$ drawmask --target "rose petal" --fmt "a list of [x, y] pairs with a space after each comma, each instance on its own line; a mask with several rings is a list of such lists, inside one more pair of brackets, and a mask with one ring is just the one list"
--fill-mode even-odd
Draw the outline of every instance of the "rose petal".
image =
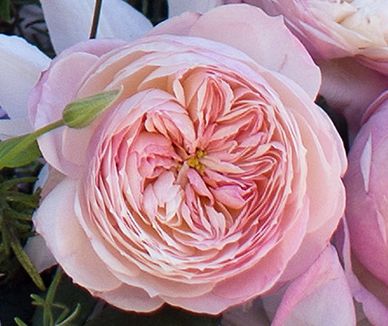
[[[51, 40], [57, 53], [79, 42], [87, 40], [89, 36], [94, 9], [95, 0], [86, 0], [82, 1], [76, 0], [41, 0], [43, 11], [49, 30]], [[101, 15], [98, 30], [98, 37], [107, 38], [120, 38], [124, 40], [130, 41], [142, 35], [153, 27], [151, 24], [144, 16], [122, 0], [104, 0], [102, 4]]]
[[77, 189], [77, 183], [69, 179], [65, 179], [44, 199], [34, 217], [34, 222], [37, 232], [43, 236], [49, 249], [65, 271], [75, 282], [87, 288], [99, 291], [108, 291], [117, 288], [122, 283], [116, 279], [97, 256], [91, 246], [90, 241], [85, 234], [77, 220], [74, 211], [74, 200]]
[[[285, 26], [281, 17], [270, 17], [258, 8], [254, 11], [252, 7], [245, 5], [229, 5], [216, 8], [201, 16], [193, 26], [190, 32], [190, 36], [196, 36], [220, 42], [234, 47], [244, 52], [260, 64], [268, 69], [280, 72], [296, 82], [313, 98], [317, 95], [321, 80], [320, 72], [318, 67], [314, 63], [310, 56], [303, 46], [297, 39]], [[268, 51], [268, 49], [276, 49], [276, 51]], [[302, 71], [299, 67], [304, 67]]]
[[[29, 112], [31, 121], [36, 129], [44, 126], [61, 118], [64, 107], [77, 97], [77, 92], [82, 82], [84, 77], [103, 54], [122, 45], [123, 41], [113, 40], [94, 40], [80, 43], [73, 47], [68, 49], [54, 59], [48, 71], [44, 73], [35, 88], [31, 93], [29, 100]], [[63, 128], [57, 129], [40, 137], [38, 141], [41, 150], [47, 162], [55, 168], [64, 174], [75, 176], [79, 174], [85, 161], [86, 149], [94, 126], [91, 125], [80, 130], [78, 129]]]
[[303, 274], [294, 281], [287, 289], [273, 321], [272, 325], [299, 325], [303, 324], [316, 325], [355, 325], [355, 312], [352, 299], [352, 296], [336, 252], [332, 246], [329, 246], [320, 256], [316, 262]]
[[143, 312], [145, 313], [153, 311], [159, 308], [163, 305], [164, 301], [157, 297], [151, 297], [143, 290], [139, 288], [123, 285], [118, 288], [114, 290], [110, 291], [102, 292], [93, 292], [93, 294], [100, 297], [106, 301], [110, 304], [124, 310], [130, 311]]
[[39, 235], [29, 238], [24, 248], [24, 250], [29, 257], [39, 273], [57, 264], [57, 262], [54, 257], [50, 251], [47, 247], [44, 238]]
[[[361, 304], [364, 312], [369, 321], [374, 325], [382, 326], [385, 325], [388, 318], [388, 308], [387, 287], [376, 279], [372, 274], [368, 273], [365, 269], [361, 276], [360, 280], [358, 279], [353, 270], [350, 243], [349, 232], [346, 220], [345, 218], [340, 225], [335, 238], [337, 247], [344, 262], [345, 272], [348, 282], [355, 300]], [[382, 297], [386, 297], [386, 305], [375, 296], [379, 294], [381, 291]], [[374, 291], [373, 292], [359, 281], [368, 283]], [[362, 267], [357, 260], [358, 268]]]
[[[167, 303], [200, 313], [217, 314], [223, 311], [228, 307], [245, 302], [271, 289], [281, 275], [281, 271], [285, 268], [286, 262], [278, 258], [281, 257], [287, 259], [294, 254], [299, 246], [297, 239], [301, 240], [301, 236], [305, 231], [308, 215], [308, 211], [301, 211], [300, 223], [294, 223], [282, 241], [277, 244], [272, 250], [259, 260], [257, 264], [248, 270], [239, 272], [234, 276], [220, 283], [210, 292], [194, 298], [174, 298], [165, 296], [161, 296]], [[295, 220], [299, 219], [297, 216]]]
[[365, 123], [356, 137], [349, 153], [349, 168], [344, 179], [347, 192], [347, 200], [346, 215], [349, 228], [352, 250], [355, 255], [367, 269], [382, 281], [388, 284], [388, 248], [387, 235], [388, 231], [387, 216], [388, 212], [386, 204], [387, 200], [385, 186], [388, 180], [385, 166], [388, 156], [387, 150], [388, 146], [386, 127], [388, 116], [388, 102], [383, 102], [374, 112]]
[[[298, 122], [304, 145], [306, 149], [306, 158], [308, 162], [307, 177], [307, 191], [310, 202], [310, 214], [308, 230], [298, 253], [292, 259], [285, 273], [282, 277], [283, 282], [294, 278], [311, 265], [328, 243], [329, 239], [334, 231], [344, 211], [345, 199], [344, 187], [340, 178], [345, 171], [347, 164], [342, 142], [333, 124], [324, 112], [313, 104], [310, 110], [303, 109], [309, 105], [309, 99], [296, 84], [281, 82], [283, 76], [265, 73], [266, 78], [277, 91], [282, 102], [294, 115]], [[320, 186], [331, 190], [322, 194]]]

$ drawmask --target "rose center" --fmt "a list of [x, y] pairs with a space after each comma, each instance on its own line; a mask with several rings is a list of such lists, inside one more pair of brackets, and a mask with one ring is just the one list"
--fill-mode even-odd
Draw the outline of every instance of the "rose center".
[[206, 152], [202, 150], [197, 150], [194, 156], [189, 157], [186, 162], [189, 167], [196, 169], [199, 173], [203, 173], [205, 168], [201, 160], [204, 156], [205, 158]]

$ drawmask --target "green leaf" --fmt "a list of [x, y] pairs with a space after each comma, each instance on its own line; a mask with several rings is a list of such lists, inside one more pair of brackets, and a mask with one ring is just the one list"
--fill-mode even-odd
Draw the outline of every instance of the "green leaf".
[[21, 193], [21, 192], [14, 191], [12, 192], [10, 191], [4, 194], [4, 195], [7, 201], [11, 203], [14, 202], [18, 202], [23, 204], [27, 207], [34, 208], [38, 207], [39, 197], [28, 194]]
[[43, 291], [45, 290], [45, 286], [43, 281], [40, 275], [25, 252], [24, 251], [19, 241], [16, 237], [11, 235], [11, 239], [10, 244], [13, 251], [16, 257], [20, 263], [29, 275], [30, 276], [32, 280], [39, 289]]
[[16, 317], [15, 319], [14, 317], [14, 320], [17, 325], [18, 326], [28, 326], [27, 324], [23, 322], [20, 318]]
[[114, 90], [97, 94], [89, 97], [83, 98], [77, 101], [71, 103], [66, 106], [63, 112], [63, 120], [65, 124], [69, 127], [79, 129], [87, 126], [101, 114], [105, 110], [112, 105], [112, 104], [121, 94], [122, 90]]
[[19, 184], [28, 183], [34, 183], [37, 179], [37, 177], [21, 177], [19, 178], [15, 178], [1, 182], [0, 185], [0, 191], [8, 190], [9, 189], [18, 186]]
[[80, 314], [81, 310], [81, 305], [78, 303], [76, 306], [76, 307], [72, 313], [65, 319], [62, 321], [57, 323], [57, 326], [67, 326], [76, 321]]
[[29, 134], [9, 139], [0, 142], [0, 169], [6, 167], [13, 168], [23, 166], [28, 164], [40, 157], [40, 151], [37, 144], [36, 139], [37, 138], [35, 134]]
[[42, 306], [44, 305], [44, 299], [39, 296], [40, 295], [35, 294], [31, 294], [30, 296], [33, 301], [32, 302], [33, 305]]
[[38, 159], [41, 154], [37, 142], [37, 138], [44, 134], [48, 132], [64, 125], [62, 120], [54, 122], [39, 129], [32, 133], [8, 139], [0, 142], [0, 169], [7, 167], [11, 168], [20, 167], [29, 164]]
[[[46, 303], [50, 301], [54, 303], [50, 306], [53, 307], [52, 311], [53, 319], [60, 323], [68, 325], [84, 325], [84, 324], [93, 311], [97, 300], [91, 296], [86, 290], [74, 284], [70, 278], [63, 274], [56, 290], [54, 285], [55, 294], [52, 290], [50, 296], [45, 298]], [[36, 310], [32, 323], [32, 326], [42, 326], [44, 323], [44, 310], [43, 305]], [[69, 317], [72, 323], [66, 324], [61, 315], [65, 310], [56, 308], [59, 304], [67, 308], [69, 313], [64, 317], [66, 321]], [[50, 289], [52, 289], [52, 285], [50, 285]]]
[[0, 20], [2, 20], [6, 22], [10, 22], [11, 20], [11, 19], [10, 0], [0, 0]]

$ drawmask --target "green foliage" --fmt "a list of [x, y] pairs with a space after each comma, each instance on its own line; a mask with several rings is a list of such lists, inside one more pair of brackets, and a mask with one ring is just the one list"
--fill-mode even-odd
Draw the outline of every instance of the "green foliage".
[[12, 20], [12, 14], [11, 5], [15, 5], [17, 6], [29, 4], [35, 4], [39, 3], [39, 0], [0, 0], [0, 22], [3, 21], [9, 24]]
[[4, 141], [0, 142], [0, 169], [6, 167], [12, 168], [24, 166], [31, 163], [36, 160], [40, 157], [40, 151], [37, 144], [35, 134], [30, 134], [21, 136], [8, 139]]
[[136, 325], [141, 326], [214, 326], [219, 325], [220, 317], [194, 314], [168, 306], [166, 306], [155, 312], [148, 314], [139, 314], [120, 310], [94, 298], [85, 290], [76, 285], [58, 268], [54, 276], [51, 284], [46, 293], [41, 295], [32, 294], [33, 304], [38, 307], [32, 321], [22, 321], [20, 317], [13, 319], [21, 326], [52, 326], [56, 325], [77, 326]]
[[0, 273], [3, 274], [3, 280], [10, 278], [15, 270], [15, 259], [24, 268], [38, 288], [44, 290], [44, 286], [43, 281], [28, 257], [23, 250], [23, 245], [28, 238], [32, 235], [31, 226], [32, 228], [31, 217], [34, 209], [38, 206], [39, 200], [39, 193], [28, 194], [20, 192], [18, 186], [22, 184], [26, 184], [35, 182], [36, 178], [32, 177], [24, 177], [8, 179], [0, 174]]
[[81, 306], [78, 302], [76, 306], [72, 311], [64, 304], [55, 300], [56, 298], [56, 293], [61, 280], [63, 274], [62, 270], [58, 266], [56, 273], [50, 286], [47, 291], [46, 295], [43, 297], [35, 294], [31, 294], [31, 298], [33, 299], [32, 304], [38, 307], [42, 310], [42, 319], [39, 321], [39, 325], [46, 326], [59, 326], [68, 325], [74, 323], [77, 319], [80, 313]]
[[38, 307], [31, 323], [25, 323], [19, 318], [15, 318], [20, 325], [43, 326], [65, 325], [68, 326], [101, 326], [110, 325], [165, 326], [214, 326], [219, 325], [220, 317], [192, 314], [185, 311], [167, 306], [151, 314], [139, 314], [123, 311], [112, 307], [105, 303], [94, 298], [85, 290], [76, 285], [58, 268], [55, 274], [52, 282], [46, 294], [40, 295], [32, 294], [33, 304]]
[[0, 20], [2, 20], [6, 22], [10, 22], [11, 20], [11, 15], [10, 0], [0, 0]]

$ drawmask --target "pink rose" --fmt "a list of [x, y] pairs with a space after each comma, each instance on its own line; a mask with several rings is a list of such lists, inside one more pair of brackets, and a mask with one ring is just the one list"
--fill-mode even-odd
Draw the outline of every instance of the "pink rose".
[[[384, 0], [359, 0], [343, 1], [321, 0], [240, 0], [240, 2], [257, 6], [263, 9], [270, 15], [283, 15], [287, 25], [297, 37], [301, 40], [322, 70], [323, 81], [320, 92], [332, 107], [345, 116], [348, 122], [351, 135], [355, 134], [359, 128], [362, 114], [375, 98], [388, 88], [388, 2]], [[180, 0], [170, 0], [170, 6], [175, 7]], [[234, 0], [223, 0], [222, 3], [226, 4], [237, 2]], [[195, 1], [191, 1], [191, 9], [187, 4], [185, 10], [193, 9]]]
[[70, 48], [56, 58], [37, 84], [30, 98], [30, 115], [35, 128], [58, 119], [65, 105], [72, 100], [106, 90], [123, 87], [122, 95], [102, 118], [83, 130], [63, 128], [39, 138], [39, 144], [46, 161], [66, 177], [45, 198], [35, 216], [36, 229], [43, 236], [56, 259], [68, 275], [95, 295], [122, 309], [147, 312], [167, 303], [193, 311], [214, 314], [275, 289], [305, 272], [325, 249], [344, 209], [344, 190], [341, 178], [346, 166], [343, 145], [330, 120], [313, 102], [319, 87], [319, 71], [301, 44], [285, 27], [281, 19], [268, 17], [259, 9], [243, 5], [217, 8], [203, 15], [186, 14], [159, 25], [147, 36], [131, 43], [109, 40], [88, 41]]
[[388, 157], [388, 135], [386, 127], [388, 120], [388, 92], [386, 92], [376, 100], [363, 117], [363, 125], [353, 144], [349, 154], [349, 169], [345, 177], [347, 196], [346, 216], [349, 227], [350, 240], [352, 251], [359, 262], [356, 263], [356, 269], [360, 274], [361, 280], [381, 299], [385, 302], [388, 312], [388, 245], [387, 241], [388, 217], [387, 194], [388, 175], [386, 169], [386, 164]]

